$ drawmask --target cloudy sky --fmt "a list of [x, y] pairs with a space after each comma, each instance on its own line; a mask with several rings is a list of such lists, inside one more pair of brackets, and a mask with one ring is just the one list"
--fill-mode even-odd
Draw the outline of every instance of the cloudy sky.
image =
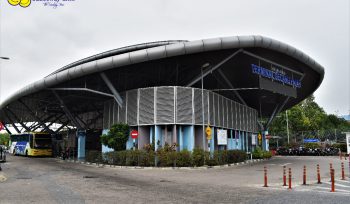
[[29, 7], [12, 6], [5, 0], [0, 0], [0, 19], [1, 33], [0, 56], [10, 57], [10, 61], [0, 60], [1, 76], [0, 80], [1, 96], [0, 100], [7, 98], [10, 94], [28, 84], [42, 78], [57, 69], [72, 62], [88, 56], [119, 47], [140, 43], [160, 40], [181, 39], [191, 40], [238, 35], [262, 35], [276, 39], [289, 44], [305, 52], [325, 67], [325, 78], [321, 86], [315, 93], [316, 101], [329, 113], [343, 115], [350, 113], [350, 64], [349, 60], [350, 50], [350, 5], [349, 0], [225, 0], [218, 1], [206, 0], [143, 0], [135, 1], [103, 0], [75, 0], [68, 2], [58, 1], [64, 5], [56, 8], [45, 6], [43, 2], [33, 0]]

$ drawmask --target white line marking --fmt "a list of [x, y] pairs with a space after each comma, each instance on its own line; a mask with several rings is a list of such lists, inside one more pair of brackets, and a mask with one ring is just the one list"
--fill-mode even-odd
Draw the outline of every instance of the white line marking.
[[[350, 191], [348, 190], [339, 189], [335, 189], [336, 192], [345, 192], [350, 193]], [[316, 189], [322, 189], [329, 190], [329, 193], [331, 189], [326, 187], [316, 187]]]
[[[345, 187], [346, 188], [350, 188], [350, 186], [340, 184], [336, 183], [335, 182], [335, 186]], [[332, 184], [329, 182], [323, 182], [330, 185]]]
[[291, 163], [286, 163], [284, 164], [279, 165], [282, 166], [286, 166], [290, 164], [293, 164]]

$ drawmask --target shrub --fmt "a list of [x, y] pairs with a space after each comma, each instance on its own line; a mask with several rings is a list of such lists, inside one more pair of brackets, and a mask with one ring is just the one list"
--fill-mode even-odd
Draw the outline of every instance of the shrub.
[[238, 150], [228, 150], [227, 153], [227, 162], [230, 164], [235, 163], [242, 162], [246, 160], [246, 153], [244, 151]]
[[186, 150], [181, 150], [183, 151], [178, 152], [177, 162], [177, 166], [182, 167], [192, 166], [192, 163], [191, 152], [189, 152], [189, 151], [185, 149]]
[[306, 148], [311, 149], [317, 149], [321, 147], [319, 143], [307, 143], [303, 146]]
[[272, 157], [272, 153], [268, 151], [263, 151], [263, 158], [268, 159]]
[[253, 152], [252, 155], [254, 159], [259, 159], [263, 158], [263, 152], [261, 148], [260, 147], [256, 147]]
[[195, 148], [192, 153], [192, 161], [194, 166], [203, 166], [204, 164], [205, 155], [205, 151], [204, 150], [199, 148]]
[[347, 152], [347, 150], [346, 143], [336, 143], [331, 146], [334, 148], [339, 149], [343, 152]]

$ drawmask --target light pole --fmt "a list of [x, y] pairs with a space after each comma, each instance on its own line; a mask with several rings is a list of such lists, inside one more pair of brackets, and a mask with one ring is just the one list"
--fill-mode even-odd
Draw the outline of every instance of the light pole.
[[288, 113], [286, 109], [286, 125], [287, 131], [288, 145], [290, 143], [289, 132], [288, 118]]
[[202, 65], [201, 70], [201, 87], [202, 103], [202, 136], [203, 148], [204, 152], [206, 149], [205, 138], [206, 140], [205, 133], [204, 116], [204, 96], [203, 83], [204, 85], [203, 80], [203, 69], [209, 66], [209, 63], [206, 63]]

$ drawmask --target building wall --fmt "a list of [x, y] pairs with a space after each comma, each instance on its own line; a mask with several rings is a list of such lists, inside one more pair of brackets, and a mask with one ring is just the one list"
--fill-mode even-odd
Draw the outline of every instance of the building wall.
[[[104, 106], [103, 125], [103, 129], [108, 129], [113, 124], [119, 122], [127, 123], [131, 126], [164, 125], [176, 124], [183, 125], [203, 125], [202, 100], [202, 89], [186, 87], [170, 87], [154, 87], [131, 90], [121, 94], [123, 99], [123, 106], [119, 107], [113, 99], [105, 102]], [[233, 101], [218, 94], [207, 90], [203, 90], [204, 124], [221, 128], [231, 129], [249, 132], [258, 132], [257, 119], [257, 110], [251, 108]]]

